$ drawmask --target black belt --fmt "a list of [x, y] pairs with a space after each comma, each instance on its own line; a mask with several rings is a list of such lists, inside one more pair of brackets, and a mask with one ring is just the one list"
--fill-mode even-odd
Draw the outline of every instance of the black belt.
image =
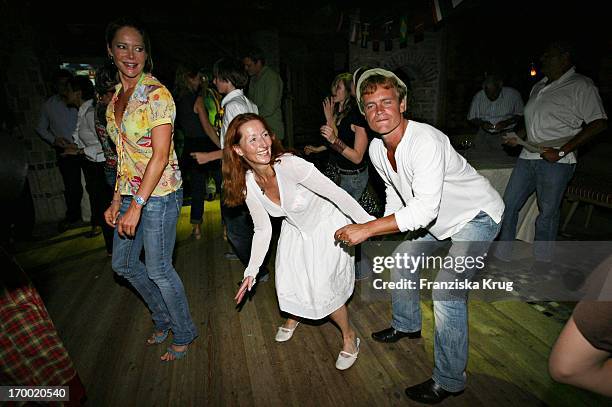
[[358, 174], [366, 170], [367, 170], [368, 167], [366, 166], [363, 167], [358, 169], [353, 170], [343, 169], [339, 167], [338, 168], [339, 173], [343, 175], [353, 175]]

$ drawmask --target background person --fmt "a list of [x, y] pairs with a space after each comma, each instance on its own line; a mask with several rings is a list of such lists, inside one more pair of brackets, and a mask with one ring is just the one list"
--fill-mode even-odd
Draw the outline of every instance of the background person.
[[205, 193], [208, 175], [211, 171], [218, 170], [219, 162], [213, 162], [200, 165], [190, 155], [195, 152], [208, 152], [218, 150], [219, 140], [215, 130], [211, 124], [200, 93], [201, 75], [197, 69], [180, 66], [176, 70], [175, 89], [177, 115], [176, 118], [177, 128], [182, 130], [184, 134], [184, 145], [181, 166], [183, 173], [188, 175], [191, 189], [191, 208], [190, 221], [192, 225], [192, 235], [196, 240], [201, 238], [201, 224], [203, 220]]
[[282, 106], [283, 82], [278, 73], [265, 64], [265, 58], [262, 50], [258, 48], [253, 48], [246, 53], [242, 60], [244, 67], [250, 78], [249, 82], [247, 95], [249, 99], [255, 103], [258, 107], [259, 114], [268, 122], [273, 132], [280, 141], [284, 140], [284, 126], [282, 114]]
[[[246, 113], [258, 113], [258, 107], [243, 94], [243, 89], [247, 82], [247, 77], [239, 60], [225, 58], [216, 62], [213, 67], [213, 82], [222, 97], [221, 106], [224, 112], [220, 136], [221, 146], [225, 141], [225, 136], [232, 121], [236, 116]], [[226, 228], [227, 238], [235, 253], [229, 252], [225, 253], [225, 257], [229, 259], [239, 259], [245, 267], [249, 261], [253, 235], [253, 222], [246, 206], [242, 205], [230, 207], [224, 204], [225, 201], [222, 196], [221, 205], [222, 220]], [[222, 149], [207, 153], [193, 153], [194, 158], [201, 164], [205, 164], [211, 161], [222, 159]], [[268, 270], [264, 267], [260, 276], [260, 281], [267, 280]], [[223, 182], [228, 181], [224, 177]]]
[[73, 135], [77, 122], [77, 109], [67, 105], [68, 81], [72, 78], [72, 74], [65, 70], [59, 70], [56, 74], [54, 80], [54, 93], [42, 106], [39, 122], [35, 130], [41, 138], [55, 149], [58, 167], [64, 184], [64, 196], [66, 207], [66, 214], [64, 219], [59, 223], [58, 228], [61, 233], [71, 227], [78, 226], [81, 222], [81, 203], [83, 192], [81, 181], [81, 162], [79, 157], [70, 154], [64, 155], [64, 148], [73, 144]]
[[331, 86], [332, 96], [323, 100], [323, 109], [326, 122], [320, 129], [321, 134], [329, 144], [317, 147], [309, 145], [304, 148], [306, 154], [322, 152], [330, 148], [329, 164], [330, 168], [326, 172], [337, 184], [351, 195], [355, 200], [359, 200], [367, 187], [368, 181], [368, 160], [364, 156], [368, 146], [368, 141], [363, 118], [358, 110], [355, 99], [351, 94], [352, 75], [348, 73], [342, 73], [335, 78]]
[[[546, 76], [532, 88], [525, 110], [525, 127], [517, 133], [519, 137], [536, 144], [544, 143], [548, 146], [540, 153], [535, 153], [523, 148], [504, 192], [505, 213], [497, 247], [494, 254], [501, 261], [510, 261], [512, 253], [512, 243], [515, 239], [519, 212], [530, 195], [535, 191], [539, 210], [535, 225], [534, 249], [535, 267], [543, 271], [550, 267], [557, 235], [560, 213], [560, 205], [567, 186], [574, 173], [576, 162], [576, 149], [607, 128], [607, 118], [597, 89], [592, 80], [576, 72], [572, 60], [573, 47], [569, 43], [555, 42], [548, 46], [541, 58], [542, 64], [541, 70]], [[516, 139], [508, 139], [507, 143], [512, 146], [517, 144]]]
[[524, 108], [522, 99], [520, 94], [516, 89], [504, 86], [502, 78], [498, 73], [488, 73], [485, 78], [482, 85], [482, 90], [476, 93], [472, 100], [467, 118], [470, 123], [478, 128], [474, 143], [474, 147], [481, 150], [495, 151], [499, 150], [503, 142], [500, 134], [514, 130], [515, 126], [521, 122]]
[[[104, 167], [104, 178], [105, 182], [103, 202], [111, 202], [113, 195], [117, 177], [117, 154], [115, 145], [108, 135], [106, 128], [106, 110], [108, 105], [115, 93], [115, 87], [118, 81], [117, 76], [117, 68], [112, 64], [108, 63], [96, 71], [95, 82], [95, 86], [97, 97], [97, 102], [95, 106], [95, 115], [94, 120], [96, 133], [102, 148], [105, 160]], [[104, 222], [102, 229], [108, 256], [112, 255], [113, 240], [114, 230]]]
[[[91, 211], [91, 230], [87, 236], [92, 237], [98, 235], [106, 224], [104, 220], [104, 211], [109, 201], [104, 171], [105, 161], [103, 150], [95, 130], [95, 92], [93, 84], [86, 76], [75, 76], [69, 82], [68, 103], [78, 108], [78, 118], [77, 125], [74, 135], [74, 144], [68, 146], [64, 149], [64, 154], [78, 155], [81, 159]], [[107, 252], [112, 252], [112, 242], [108, 242]]]

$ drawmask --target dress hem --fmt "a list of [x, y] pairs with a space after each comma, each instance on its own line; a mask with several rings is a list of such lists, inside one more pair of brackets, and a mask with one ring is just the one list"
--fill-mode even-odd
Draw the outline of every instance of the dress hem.
[[279, 306], [282, 311], [298, 317], [314, 320], [319, 320], [328, 316], [346, 303], [353, 293], [354, 284], [350, 286], [350, 291], [339, 296], [325, 308], [323, 312], [314, 313], [312, 310], [304, 310], [302, 305], [286, 301], [282, 303], [279, 298]]

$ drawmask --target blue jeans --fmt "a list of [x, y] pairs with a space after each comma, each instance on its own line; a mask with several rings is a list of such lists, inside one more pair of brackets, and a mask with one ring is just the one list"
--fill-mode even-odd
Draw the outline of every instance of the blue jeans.
[[[112, 262], [113, 270], [119, 275], [127, 279], [142, 297], [150, 310], [156, 331], [172, 330], [174, 345], [185, 345], [191, 343], [197, 336], [197, 331], [191, 317], [187, 300], [182, 282], [172, 264], [172, 257], [176, 236], [176, 226], [183, 200], [183, 190], [179, 190], [165, 196], [152, 196], [142, 209], [141, 216], [134, 238], [121, 238], [115, 229]], [[127, 210], [132, 200], [132, 196], [123, 196], [120, 212], [122, 216]], [[146, 266], [140, 259], [140, 254], [144, 246]]]
[[500, 242], [494, 254], [502, 260], [510, 261], [512, 254], [512, 243], [515, 239], [519, 212], [530, 195], [535, 191], [539, 212], [535, 225], [534, 258], [539, 261], [551, 261], [554, 249], [554, 242], [557, 236], [560, 213], [560, 205], [567, 186], [574, 173], [575, 164], [567, 164], [551, 163], [542, 159], [530, 160], [519, 158], [508, 182], [504, 195], [505, 210], [504, 217], [499, 237]]
[[[467, 298], [441, 301], [434, 296], [435, 339], [434, 344], [434, 368], [432, 379], [446, 390], [452, 392], [464, 390], [466, 381], [465, 372], [468, 355], [468, 329]], [[415, 281], [417, 289], [392, 290], [392, 304], [393, 316], [391, 326], [402, 333], [420, 331], [422, 323], [419, 296], [419, 270], [413, 273], [406, 269], [393, 268], [391, 274], [391, 281], [399, 282], [403, 279]], [[482, 211], [450, 238], [452, 243], [447, 256], [455, 257], [466, 256], [482, 256], [487, 250], [492, 240], [496, 237], [500, 227], [489, 215]], [[411, 242], [431, 242], [438, 241], [428, 232], [425, 236], [402, 243], [398, 249], [399, 253], [406, 253], [410, 256], [430, 255], [423, 250], [425, 245], [415, 245]], [[453, 281], [457, 276], [453, 270], [440, 269], [436, 281]], [[463, 274], [461, 278], [471, 279], [474, 275]], [[474, 242], [469, 244], [453, 244], [456, 242]], [[427, 245], [432, 251], [437, 247]]]
[[367, 167], [365, 170], [359, 173], [355, 174], [344, 174], [340, 173], [339, 178], [339, 186], [348, 193], [357, 201], [360, 199], [367, 186], [369, 177]]
[[[338, 182], [340, 187], [347, 192], [357, 201], [360, 199], [367, 187], [369, 179], [367, 166], [364, 171], [356, 174], [339, 174]], [[363, 264], [362, 259], [361, 246], [359, 245], [355, 247], [355, 278], [358, 280], [369, 277], [371, 268], [367, 264]]]

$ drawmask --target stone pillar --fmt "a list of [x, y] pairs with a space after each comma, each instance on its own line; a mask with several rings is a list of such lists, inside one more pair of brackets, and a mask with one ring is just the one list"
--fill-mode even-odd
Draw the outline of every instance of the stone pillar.
[[408, 111], [411, 116], [417, 120], [425, 122], [435, 126], [440, 126], [440, 100], [442, 83], [440, 73], [442, 55], [441, 54], [441, 32], [425, 32], [423, 41], [416, 43], [409, 42], [405, 48], [399, 48], [399, 39], [393, 39], [392, 51], [385, 51], [383, 45], [376, 53], [372, 48], [372, 44], [370, 40], [368, 48], [362, 48], [359, 43], [349, 45], [349, 58], [350, 70], [353, 71], [360, 66], [381, 67], [395, 72], [399, 76], [409, 76], [412, 93], [409, 102]]

